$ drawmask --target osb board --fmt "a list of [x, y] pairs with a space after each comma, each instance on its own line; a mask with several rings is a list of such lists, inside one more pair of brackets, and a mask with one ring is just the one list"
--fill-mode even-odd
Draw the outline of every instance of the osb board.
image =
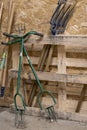
[[[54, 11], [57, 5], [58, 0], [35, 0], [37, 1], [33, 0], [21, 0], [23, 1], [18, 0], [14, 0], [15, 2], [15, 24], [21, 22], [25, 22], [25, 23], [27, 27], [27, 31], [32, 30], [37, 30], [48, 34], [50, 31], [50, 26], [49, 22]], [[75, 11], [73, 15], [73, 16], [69, 22], [65, 33], [70, 34], [86, 34], [87, 32], [87, 28], [82, 25], [84, 24], [82, 23], [87, 22], [86, 19], [87, 21], [87, 14], [86, 16], [87, 10], [87, 0], [78, 0]], [[6, 11], [4, 14], [5, 14], [3, 17], [3, 25], [2, 27], [5, 31], [6, 24], [5, 24], [7, 19], [7, 11], [6, 10], [8, 10], [8, 1], [10, 0], [0, 0], [4, 2], [4, 7], [5, 11]], [[84, 13], [85, 11], [85, 15]]]

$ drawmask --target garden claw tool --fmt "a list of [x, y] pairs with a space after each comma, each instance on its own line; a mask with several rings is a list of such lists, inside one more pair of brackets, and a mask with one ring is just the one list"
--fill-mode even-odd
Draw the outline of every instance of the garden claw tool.
[[54, 106], [49, 106], [51, 107], [47, 107], [46, 110], [48, 114], [48, 118], [49, 118], [51, 122], [57, 121], [57, 119], [56, 114], [54, 110]]
[[52, 99], [53, 100], [53, 104], [47, 107], [46, 106], [46, 111], [48, 114], [48, 120], [49, 118], [51, 122], [56, 121], [56, 114], [54, 110], [54, 106], [56, 103], [56, 101], [52, 93], [43, 89], [43, 88], [40, 84], [39, 89], [40, 87], [40, 91], [37, 97], [37, 101], [39, 105], [41, 110], [43, 109], [43, 107], [41, 103], [41, 99], [40, 101], [42, 95], [45, 94], [49, 95]]
[[[17, 99], [16, 101], [18, 95], [21, 99], [23, 107], [22, 105], [23, 110], [22, 108], [22, 110], [26, 111], [25, 110], [25, 103], [24, 98], [20, 92], [20, 87], [21, 75], [22, 67], [22, 63], [23, 51], [27, 59], [29, 65], [33, 73], [37, 83], [40, 90], [40, 93], [38, 95], [38, 101], [40, 109], [42, 110], [43, 108], [40, 101], [40, 96], [41, 98], [42, 94], [47, 93], [53, 100], [54, 104], [56, 103], [55, 99], [52, 94], [51, 92], [47, 91], [44, 90], [42, 85], [41, 82], [40, 82], [35, 70], [31, 62], [26, 49], [24, 45], [24, 42], [27, 37], [31, 35], [36, 35], [42, 37], [43, 37], [43, 34], [39, 33], [35, 31], [31, 31], [22, 36], [17, 35], [13, 35], [5, 33], [3, 33], [5, 36], [13, 38], [14, 39], [6, 43], [2, 42], [2, 44], [6, 45], [10, 45], [20, 43], [20, 52], [19, 63], [18, 76], [17, 89], [16, 93], [14, 97], [14, 100], [15, 108], [17, 112], [18, 113], [20, 114], [21, 113], [21, 109], [20, 109], [17, 104]], [[50, 106], [49, 108], [51, 108]]]

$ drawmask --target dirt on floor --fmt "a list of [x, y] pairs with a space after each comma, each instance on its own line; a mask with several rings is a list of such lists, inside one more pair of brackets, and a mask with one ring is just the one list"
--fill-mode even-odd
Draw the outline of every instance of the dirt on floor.
[[[26, 123], [26, 127], [25, 130], [87, 130], [87, 124], [73, 122], [71, 121], [61, 120], [57, 120], [57, 122], [54, 122], [50, 123], [49, 120], [48, 120], [44, 118], [37, 117], [31, 116], [26, 116], [25, 119]], [[8, 111], [3, 111], [5, 112], [1, 112], [0, 115], [0, 128], [3, 130], [7, 130], [5, 129], [10, 130], [21, 130], [17, 128], [16, 128], [14, 124], [15, 120], [15, 114], [13, 114]]]

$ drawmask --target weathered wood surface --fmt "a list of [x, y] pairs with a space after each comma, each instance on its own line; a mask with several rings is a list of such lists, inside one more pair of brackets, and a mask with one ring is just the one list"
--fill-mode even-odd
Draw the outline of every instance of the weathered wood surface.
[[[52, 72], [40, 72], [36, 71], [38, 77], [41, 81], [45, 81], [58, 82], [63, 82], [72, 83], [87, 84], [87, 74], [60, 74]], [[9, 76], [11, 76], [13, 78], [17, 78], [17, 72], [19, 71], [12, 69], [10, 70], [9, 71]], [[29, 74], [31, 78], [31, 80], [35, 80], [35, 79], [32, 73]], [[22, 74], [22, 78], [24, 78], [28, 80], [28, 76], [23, 75], [25, 76], [23, 76]]]
[[[75, 83], [87, 84], [87, 74], [61, 74], [50, 72], [37, 72], [38, 78], [43, 81], [49, 81], [58, 82], [62, 82]], [[31, 75], [31, 79], [34, 80], [36, 79], [34, 77], [32, 73]]]
[[[58, 73], [65, 74], [66, 74], [66, 57], [65, 46], [58, 46], [57, 50], [58, 49], [57, 63]], [[66, 93], [66, 82], [59, 82], [58, 85], [58, 109], [64, 111], [66, 110], [66, 102], [67, 98]]]
[[0, 9], [0, 23], [1, 25], [1, 21], [3, 9], [3, 1], [0, 6], [1, 6]]
[[[87, 45], [86, 47], [82, 46], [77, 47], [79, 46], [74, 46], [72, 43], [72, 46], [65, 45], [65, 48], [66, 52], [70, 52], [81, 53], [79, 52], [83, 53], [87, 53]], [[25, 46], [28, 51], [31, 52], [31, 51], [36, 53], [42, 51], [43, 45], [41, 44], [37, 44], [39, 45], [35, 44], [34, 43], [33, 48], [31, 44], [27, 44], [26, 42]], [[32, 49], [31, 50], [31, 48], [32, 48]]]
[[31, 44], [29, 43], [34, 44], [40, 44], [45, 45], [43, 44], [56, 45], [64, 45], [73, 46], [71, 45], [76, 46], [81, 46], [85, 47], [83, 46], [87, 47], [87, 35], [59, 35], [55, 36], [44, 36], [44, 37], [41, 41], [39, 40], [33, 39], [29, 39], [28, 43]]
[[[67, 67], [76, 67], [87, 68], [87, 59], [73, 58], [66, 58], [66, 59], [65, 63]], [[31, 61], [33, 65], [38, 65], [39, 57], [32, 57], [30, 56]], [[54, 58], [51, 58], [50, 66], [57, 66], [57, 57], [52, 57]], [[24, 64], [28, 64], [26, 57], [24, 57], [23, 62]], [[46, 63], [45, 64], [46, 66]]]

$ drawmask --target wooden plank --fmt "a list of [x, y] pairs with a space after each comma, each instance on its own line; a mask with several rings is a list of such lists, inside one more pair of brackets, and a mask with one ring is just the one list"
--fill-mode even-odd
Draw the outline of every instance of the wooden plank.
[[[87, 74], [60, 74], [52, 72], [40, 72], [36, 71], [38, 78], [42, 81], [57, 82], [63, 82], [72, 83], [83, 84], [87, 84]], [[13, 78], [17, 78], [17, 70], [11, 69], [9, 71], [9, 76]], [[31, 72], [29, 75], [31, 78], [31, 80], [35, 80], [35, 78], [33, 74]], [[21, 77], [22, 78], [26, 79], [27, 81], [29, 79], [28, 76], [23, 75], [25, 76]]]
[[[65, 111], [66, 109], [66, 83], [64, 82], [59, 82], [58, 85], [58, 109], [62, 111]], [[58, 73], [61, 74], [59, 73], [63, 74], [66, 74], [66, 56], [65, 47], [63, 46], [58, 46]]]
[[12, 68], [16, 69], [17, 70], [18, 69], [19, 61], [19, 45], [18, 44], [14, 45], [16, 44], [12, 45]]
[[[58, 119], [62, 119], [72, 121], [81, 122], [79, 123], [83, 122], [81, 123], [87, 123], [87, 115], [85, 114], [81, 114], [69, 112], [63, 112], [56, 110], [56, 115]], [[42, 111], [38, 108], [31, 107], [27, 107], [26, 110], [26, 114], [30, 116], [31, 114], [31, 116], [42, 117], [47, 117], [47, 115], [45, 111], [46, 110]], [[15, 108], [14, 105], [11, 105], [11, 111], [14, 112], [15, 112]]]
[[81, 108], [83, 100], [84, 100], [86, 92], [86, 89], [87, 85], [84, 85], [84, 87], [82, 89], [79, 101], [78, 102], [75, 112], [79, 112]]
[[49, 71], [49, 68], [52, 57], [53, 52], [54, 48], [54, 46], [51, 46], [49, 51], [49, 55], [48, 55], [46, 64], [45, 71]]
[[[87, 84], [87, 74], [61, 74], [50, 72], [36, 72], [38, 76], [38, 78], [42, 81], [46, 81], [59, 82], [75, 83], [83, 84]], [[35, 79], [32, 73], [30, 75], [32, 80], [36, 80]]]
[[39, 67], [38, 65], [39, 71], [43, 71], [45, 63], [46, 63], [46, 60], [49, 53], [50, 47], [50, 45], [45, 45], [45, 49], [44, 53], [43, 58], [41, 56], [42, 60], [41, 65]]
[[42, 52], [40, 58], [39, 58], [37, 63], [38, 65], [38, 69], [40, 69], [41, 64], [43, 60], [44, 54], [45, 56], [46, 46], [43, 46]]
[[66, 52], [70, 52], [71, 54], [71, 52], [78, 53], [87, 53], [87, 47], [81, 46], [82, 47], [78, 46], [80, 47], [76, 46], [71, 45], [73, 46], [66, 46], [68, 45], [65, 46]]
[[2, 15], [3, 9], [3, 2], [1, 3], [0, 12], [0, 24], [1, 22]]
[[[73, 58], [66, 58], [66, 62], [65, 60], [66, 64], [66, 66], [69, 67], [76, 67], [83, 68], [87, 68], [87, 59]], [[38, 65], [39, 59], [39, 57], [30, 57], [31, 61], [33, 65]], [[51, 57], [50, 66], [57, 66], [57, 57], [53, 57], [52, 59]], [[26, 57], [24, 57], [23, 62], [23, 63], [27, 65], [28, 63], [26, 59]], [[46, 66], [46, 63], [45, 64]]]
[[[81, 46], [82, 47], [78, 46], [80, 47], [76, 46], [73, 46], [73, 43], [72, 46], [69, 46], [65, 45], [65, 48], [66, 52], [70, 52], [81, 53], [87, 53], [87, 47]], [[36, 53], [39, 52], [41, 52], [43, 47], [43, 45], [41, 44], [38, 45], [34, 44], [32, 51]], [[25, 46], [27, 50], [31, 52], [31, 46], [33, 45], [29, 44], [26, 43]]]
[[75, 58], [66, 58], [66, 66], [71, 67], [76, 67], [87, 68], [87, 59], [83, 59]]
[[[87, 35], [59, 35], [55, 36], [44, 36], [43, 40], [39, 42], [38, 43], [39, 44], [46, 45], [44, 44], [53, 45], [64, 45], [73, 46], [71, 45], [76, 46], [80, 46], [87, 47]], [[29, 39], [28, 43], [31, 44], [37, 44], [37, 41], [36, 39]]]

